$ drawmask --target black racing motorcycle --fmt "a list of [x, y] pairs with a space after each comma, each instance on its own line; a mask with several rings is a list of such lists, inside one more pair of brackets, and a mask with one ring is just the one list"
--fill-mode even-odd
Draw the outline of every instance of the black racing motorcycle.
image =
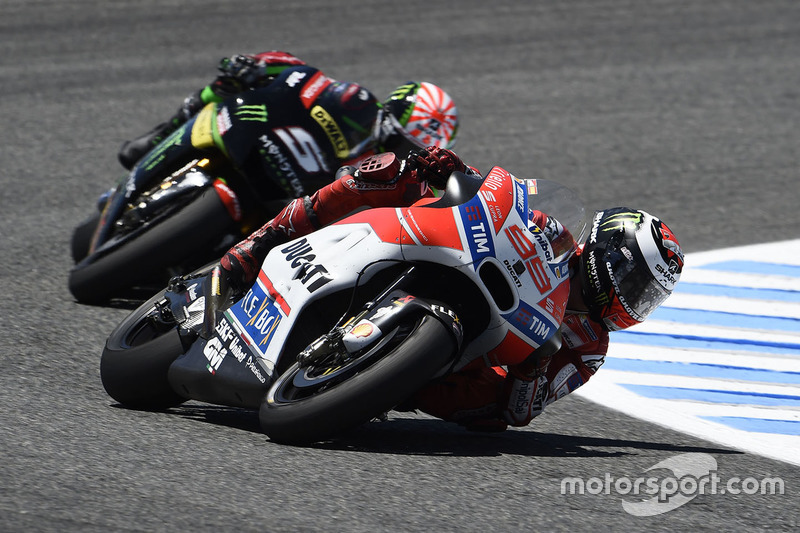
[[[269, 86], [243, 93], [219, 103], [210, 104], [149, 152], [115, 188], [101, 198], [98, 212], [86, 219], [74, 230], [71, 246], [75, 264], [69, 275], [69, 288], [76, 300], [87, 303], [101, 303], [136, 286], [163, 287], [174, 274], [186, 273], [218, 258], [231, 246], [272, 217], [292, 199], [314, 191], [332, 180], [341, 162], [349, 159], [348, 146], [337, 126], [331, 126], [331, 121], [316, 120], [305, 106], [310, 101], [306, 84], [322, 87], [316, 68], [296, 67], [277, 77]], [[316, 105], [317, 115], [331, 117], [326, 111]], [[326, 129], [337, 127], [337, 138]], [[357, 133], [368, 139], [369, 132]]]

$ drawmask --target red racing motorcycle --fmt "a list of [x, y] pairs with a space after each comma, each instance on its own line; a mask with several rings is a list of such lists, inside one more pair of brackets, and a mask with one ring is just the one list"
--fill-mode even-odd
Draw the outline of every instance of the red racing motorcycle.
[[251, 291], [219, 315], [213, 335], [198, 336], [204, 308], [203, 277], [180, 279], [132, 313], [108, 338], [101, 360], [102, 382], [109, 395], [124, 406], [165, 409], [191, 399], [221, 405], [258, 409], [262, 428], [273, 441], [303, 444], [329, 438], [393, 409], [434, 378], [459, 369], [487, 353], [510, 346], [529, 351], [555, 352], [561, 345], [559, 330], [569, 292], [569, 254], [557, 255], [539, 227], [530, 220], [529, 209], [535, 208], [556, 216], [579, 238], [585, 228], [583, 209], [571, 191], [551, 181], [517, 179], [501, 167], [494, 167], [485, 178], [454, 172], [442, 197], [403, 208], [378, 208], [364, 211], [271, 250]]

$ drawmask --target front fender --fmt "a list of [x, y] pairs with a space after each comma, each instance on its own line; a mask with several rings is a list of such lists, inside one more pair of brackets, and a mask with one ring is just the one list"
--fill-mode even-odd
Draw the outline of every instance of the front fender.
[[385, 297], [372, 305], [366, 313], [354, 319], [354, 323], [342, 340], [347, 350], [352, 353], [368, 347], [380, 338], [383, 332], [389, 331], [405, 323], [418, 320], [424, 315], [430, 315], [442, 323], [455, 341], [457, 348], [457, 354], [461, 353], [463, 342], [463, 329], [457, 314], [448, 306], [440, 302], [419, 297], [399, 289], [390, 293]]

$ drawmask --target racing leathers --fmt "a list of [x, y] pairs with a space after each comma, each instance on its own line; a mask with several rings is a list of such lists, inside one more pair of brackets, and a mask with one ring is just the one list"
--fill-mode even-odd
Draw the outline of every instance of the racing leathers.
[[[264, 86], [251, 89], [218, 103], [209, 104], [199, 113], [191, 117], [139, 160], [132, 171], [136, 184], [156, 183], [194, 160], [210, 158], [220, 161], [228, 160], [236, 172], [232, 179], [244, 178], [226, 188], [236, 193], [230, 203], [235, 205], [234, 212], [244, 211], [252, 217], [247, 222], [254, 226], [262, 224], [268, 217], [273, 216], [290, 200], [315, 191], [332, 181], [338, 168], [367, 155], [373, 144], [371, 132], [377, 118], [378, 101], [368, 90], [355, 83], [341, 82], [329, 78], [318, 69], [305, 65], [287, 65]], [[241, 194], [243, 190], [254, 194]]]
[[[541, 413], [545, 406], [573, 391], [588, 380], [602, 363], [608, 347], [608, 333], [584, 313], [567, 310], [561, 328], [562, 347], [553, 355], [539, 355], [535, 353], [506, 353], [501, 349], [492, 350], [459, 371], [429, 384], [399, 408], [406, 410], [417, 409], [434, 416], [460, 424], [471, 430], [502, 431], [509, 425], [524, 426]], [[275, 217], [243, 241], [231, 248], [207, 278], [205, 333], [212, 333], [218, 315], [233, 295], [242, 296], [255, 281], [262, 262], [273, 247], [307, 234], [361, 209], [380, 207], [404, 207], [431, 195], [427, 185], [442, 189], [452, 171], [475, 172], [450, 150], [430, 147], [411, 155], [401, 164], [392, 153], [371, 156], [357, 167], [347, 166], [341, 168], [335, 181], [311, 195], [296, 199]], [[532, 222], [542, 229], [556, 251], [577, 250], [572, 235], [554, 219], [539, 211], [532, 211]]]
[[212, 83], [186, 97], [176, 114], [168, 120], [157, 125], [150, 131], [131, 141], [124, 142], [119, 151], [118, 158], [123, 167], [130, 170], [145, 154], [200, 111], [206, 105], [213, 102], [220, 102], [229, 97], [247, 90], [268, 86], [273, 80], [287, 68], [305, 65], [304, 61], [288, 53], [279, 51], [269, 51], [250, 55], [235, 55], [221, 60], [218, 66], [219, 74]]

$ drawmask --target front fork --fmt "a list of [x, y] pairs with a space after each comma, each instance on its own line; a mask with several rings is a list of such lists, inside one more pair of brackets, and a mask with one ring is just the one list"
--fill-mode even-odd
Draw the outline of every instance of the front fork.
[[361, 312], [317, 339], [298, 355], [297, 360], [300, 367], [312, 366], [323, 361], [330, 365], [332, 357], [338, 358], [337, 363], [343, 364], [370, 348], [386, 334], [402, 325], [419, 321], [425, 315], [429, 315], [442, 322], [453, 337], [457, 347], [457, 353], [460, 354], [463, 342], [463, 330], [460, 320], [454, 311], [444, 304], [418, 297], [404, 289], [404, 285], [411, 285], [417, 270], [416, 266], [410, 266], [399, 277], [374, 299], [366, 303]]

